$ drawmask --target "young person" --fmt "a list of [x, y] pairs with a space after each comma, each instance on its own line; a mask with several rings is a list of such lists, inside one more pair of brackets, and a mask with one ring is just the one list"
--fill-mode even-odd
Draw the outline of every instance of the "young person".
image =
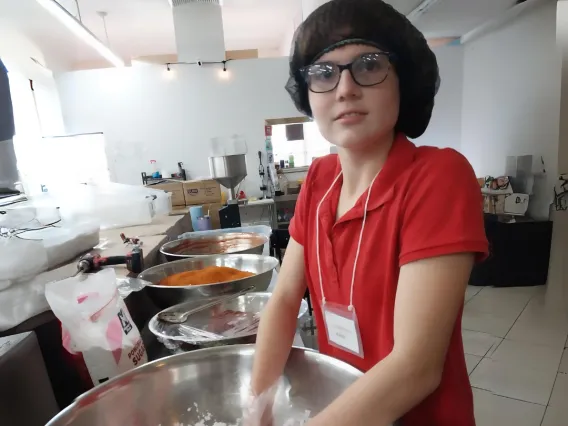
[[484, 231], [481, 194], [473, 171], [467, 160], [455, 150], [416, 146], [407, 139], [422, 136], [429, 123], [439, 82], [437, 60], [421, 33], [406, 18], [381, 0], [333, 0], [317, 9], [298, 29], [293, 45], [288, 90], [299, 110], [314, 118], [323, 136], [337, 147], [338, 154], [317, 159], [310, 168], [290, 228], [291, 237], [274, 293], [260, 323], [252, 381], [254, 394], [262, 394], [278, 380], [287, 359], [294, 336], [299, 305], [308, 285], [313, 303], [320, 351], [357, 367], [366, 373], [308, 424], [312, 426], [386, 426], [394, 423], [412, 426], [475, 426], [473, 400], [465, 362], [461, 333], [461, 318], [466, 287], [474, 261], [486, 255], [488, 247]]

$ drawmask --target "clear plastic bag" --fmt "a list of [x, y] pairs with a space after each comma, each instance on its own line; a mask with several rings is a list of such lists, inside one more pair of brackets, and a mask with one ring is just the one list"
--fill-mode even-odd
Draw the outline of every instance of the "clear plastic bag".
[[51, 283], [46, 286], [46, 298], [53, 312], [62, 323], [63, 345], [68, 351], [74, 354], [80, 353], [94, 386], [147, 362], [147, 355], [139, 332], [118, 292], [115, 270], [108, 269], [92, 275], [82, 275]]

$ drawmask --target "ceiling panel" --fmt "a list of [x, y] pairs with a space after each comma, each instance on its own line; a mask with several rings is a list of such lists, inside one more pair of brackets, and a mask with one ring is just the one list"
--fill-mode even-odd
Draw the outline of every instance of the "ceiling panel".
[[461, 36], [474, 29], [514, 5], [517, 0], [440, 0], [415, 22], [416, 26], [428, 37], [442, 37]]
[[224, 0], [223, 5], [223, 16], [225, 41], [227, 50], [269, 48], [278, 48], [297, 14], [301, 17], [301, 0]]
[[386, 0], [385, 2], [390, 4], [394, 7], [400, 12], [405, 15], [407, 15], [414, 10], [417, 6], [423, 2], [423, 0]]
[[[176, 48], [172, 10], [167, 0], [78, 0], [83, 24], [101, 40], [106, 41], [103, 22], [97, 11], [107, 11], [106, 23], [111, 49], [126, 59], [144, 56], [167, 54], [175, 54]], [[295, 15], [301, 10], [301, 0], [225, 0], [223, 8], [224, 30], [227, 49], [278, 48]], [[47, 61], [54, 69], [65, 67], [70, 63], [98, 61], [100, 56], [70, 34], [61, 24], [33, 0], [0, 0], [0, 26], [9, 23], [15, 31], [20, 31], [33, 40], [45, 54]], [[77, 16], [75, 0], [58, 0], [72, 14]]]
[[[172, 11], [167, 0], [78, 0], [84, 24], [101, 40], [106, 40], [103, 23], [96, 11], [105, 11], [109, 13], [106, 19], [110, 43], [113, 50], [126, 59], [143, 56], [174, 54], [176, 50]], [[224, 0], [223, 13], [226, 46], [227, 50], [244, 49], [274, 49], [279, 47], [301, 10], [301, 0]], [[81, 62], [100, 61], [99, 55], [78, 40], [34, 0], [0, 0], [0, 27], [21, 33], [32, 39], [45, 54], [47, 65], [56, 70]], [[429, 37], [444, 36], [461, 36], [513, 5], [516, 0], [440, 0], [416, 21], [416, 25]], [[408, 14], [420, 4], [423, 0], [386, 0], [402, 13]], [[71, 13], [76, 14], [75, 0], [59, 0]]]

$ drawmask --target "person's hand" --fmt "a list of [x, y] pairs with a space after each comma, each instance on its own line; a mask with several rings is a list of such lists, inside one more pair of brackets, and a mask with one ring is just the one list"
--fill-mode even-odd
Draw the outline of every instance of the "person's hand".
[[271, 387], [259, 395], [255, 395], [252, 391], [247, 405], [243, 411], [243, 426], [273, 426], [273, 415], [272, 410], [276, 393], [279, 384], [276, 384]]

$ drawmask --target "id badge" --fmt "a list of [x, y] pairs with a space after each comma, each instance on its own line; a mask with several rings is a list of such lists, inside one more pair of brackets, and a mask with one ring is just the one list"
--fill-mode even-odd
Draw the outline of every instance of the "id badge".
[[326, 302], [323, 306], [323, 316], [329, 344], [333, 346], [355, 355], [364, 358], [364, 354], [358, 322], [355, 309], [349, 310], [347, 306]]

